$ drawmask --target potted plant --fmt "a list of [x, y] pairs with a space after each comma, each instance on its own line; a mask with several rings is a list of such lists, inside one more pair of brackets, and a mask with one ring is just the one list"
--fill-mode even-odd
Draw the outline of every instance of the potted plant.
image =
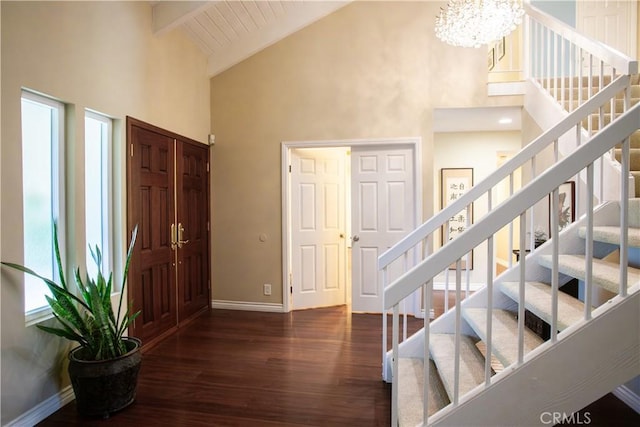
[[547, 239], [547, 235], [545, 231], [544, 231], [542, 227], [538, 226], [535, 230], [534, 233], [534, 242], [535, 248], [536, 248], [546, 242]]
[[74, 272], [75, 289], [69, 286], [65, 278], [65, 269], [62, 263], [58, 244], [57, 225], [53, 223], [54, 249], [60, 284], [38, 274], [27, 267], [15, 263], [1, 262], [6, 266], [39, 278], [45, 282], [52, 295], [45, 296], [57, 323], [56, 327], [37, 325], [43, 331], [77, 342], [80, 345], [72, 349], [69, 354], [70, 363], [68, 369], [74, 392], [78, 411], [83, 415], [107, 417], [112, 413], [129, 406], [135, 399], [138, 372], [141, 364], [140, 339], [124, 336], [127, 329], [140, 312], [132, 313], [130, 304], [122, 314], [123, 297], [127, 274], [137, 234], [137, 226], [134, 230], [128, 250], [123, 274], [121, 290], [117, 312], [113, 308], [111, 301], [112, 283], [112, 273], [107, 277], [101, 272], [102, 254], [98, 247], [90, 248], [92, 257], [98, 267], [98, 272], [95, 278], [88, 277], [83, 281], [77, 266]]

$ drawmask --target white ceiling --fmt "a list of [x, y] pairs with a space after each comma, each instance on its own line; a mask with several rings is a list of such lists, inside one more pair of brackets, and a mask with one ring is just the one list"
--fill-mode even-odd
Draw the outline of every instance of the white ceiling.
[[[516, 131], [521, 129], [521, 121], [522, 107], [479, 107], [477, 108], [439, 108], [434, 110], [433, 117], [433, 129], [435, 133], [457, 132], [490, 131]], [[507, 121], [507, 123], [501, 123], [501, 121]]]
[[210, 77], [218, 74], [272, 44], [318, 20], [351, 2], [348, 1], [275, 0], [228, 0], [224, 1], [152, 1], [153, 23], [154, 33], [158, 35], [177, 28], [185, 32], [208, 57], [208, 73]]

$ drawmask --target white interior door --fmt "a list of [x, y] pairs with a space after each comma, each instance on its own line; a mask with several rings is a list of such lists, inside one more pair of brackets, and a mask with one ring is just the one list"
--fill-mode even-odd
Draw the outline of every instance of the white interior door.
[[[352, 308], [353, 312], [367, 312], [378, 313], [382, 312], [382, 274], [378, 270], [377, 257], [415, 228], [416, 202], [413, 159], [413, 150], [409, 147], [369, 147], [352, 147], [351, 161], [352, 215]], [[401, 259], [390, 266], [387, 273], [391, 281], [399, 276], [402, 265], [407, 260]]]
[[345, 219], [346, 215], [345, 198], [346, 175], [345, 170], [346, 148], [292, 149], [291, 170], [291, 200], [292, 250], [291, 254], [292, 276], [293, 309], [301, 309], [345, 304], [346, 296], [346, 266]]
[[620, 51], [631, 57], [636, 57], [637, 7], [637, 2], [626, 0], [599, 0], [595, 1], [576, 1], [576, 26], [579, 31]]

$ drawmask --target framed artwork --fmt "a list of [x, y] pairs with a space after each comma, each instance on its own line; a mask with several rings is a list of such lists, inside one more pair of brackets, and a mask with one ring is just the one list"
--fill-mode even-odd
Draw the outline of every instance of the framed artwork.
[[490, 71], [495, 67], [495, 47], [493, 48], [491, 48], [488, 53], [488, 63], [487, 63], [489, 72]]
[[506, 39], [504, 36], [502, 39], [498, 41], [497, 46], [497, 60], [498, 60], [502, 59], [505, 55], [506, 49]]
[[[569, 181], [559, 185], [559, 231], [565, 228], [570, 224], [575, 221], [575, 181]], [[552, 192], [549, 196], [549, 223], [550, 237], [555, 230], [552, 229], [551, 220], [552, 198]]]
[[[441, 168], [441, 208], [443, 209], [454, 202], [470, 189], [473, 185], [473, 168]], [[449, 219], [447, 226], [441, 230], [441, 242], [443, 246], [446, 241], [454, 239], [467, 229], [468, 225], [473, 224], [473, 205], [468, 209], [462, 210]], [[473, 269], [473, 251], [469, 257], [469, 269]], [[463, 257], [461, 265], [461, 269], [467, 269], [466, 265], [467, 257]], [[455, 265], [451, 265], [449, 269], [455, 269]]]

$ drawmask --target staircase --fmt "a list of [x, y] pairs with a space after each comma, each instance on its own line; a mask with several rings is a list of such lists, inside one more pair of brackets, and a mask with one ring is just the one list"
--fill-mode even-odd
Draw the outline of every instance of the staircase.
[[[504, 275], [497, 285], [499, 308], [488, 310], [486, 306], [477, 306], [487, 295], [476, 295], [461, 305], [461, 315], [468, 332], [460, 337], [459, 394], [464, 395], [485, 382], [485, 375], [487, 336], [486, 320], [490, 311], [492, 320], [492, 354], [498, 361], [499, 369], [492, 369], [490, 376], [518, 362], [518, 304], [520, 297], [520, 284], [512, 278], [514, 273]], [[594, 259], [592, 282], [600, 292], [612, 297], [619, 292], [619, 263], [616, 259], [620, 242], [620, 228], [618, 222], [618, 203], [611, 202], [598, 210], [595, 220], [601, 225], [593, 227], [595, 253], [603, 259]], [[549, 324], [556, 323], [558, 333], [579, 324], [584, 317], [585, 303], [578, 298], [563, 292], [557, 294], [557, 319], [554, 323], [552, 284], [543, 279], [524, 282], [524, 308]], [[455, 335], [448, 333], [433, 333], [433, 327], [430, 342], [429, 416], [443, 409], [455, 398]], [[422, 392], [423, 358], [401, 356], [399, 360], [399, 389], [398, 421], [400, 426], [417, 426], [423, 422]], [[637, 355], [640, 349], [638, 336], [619, 361], [626, 374], [609, 377], [597, 385], [589, 384], [591, 394], [598, 388], [597, 394], [605, 394], [618, 384], [636, 376], [639, 372]], [[632, 261], [638, 268], [628, 267], [629, 301], [637, 309], [631, 310], [625, 324], [638, 326], [640, 301], [640, 259]], [[585, 281], [585, 254], [561, 253], [558, 268], [568, 282], [572, 278]], [[640, 249], [640, 199], [631, 199], [629, 203], [629, 247]], [[535, 276], [550, 278], [553, 260], [548, 243], [536, 253], [536, 267], [531, 267]], [[562, 234], [568, 252], [575, 246], [584, 247], [587, 227], [578, 223]], [[524, 355], [528, 354], [544, 344], [545, 340], [531, 330], [524, 328]], [[594, 302], [593, 317], [601, 315], [611, 302], [607, 299]], [[533, 421], [522, 416], [518, 425], [529, 425]], [[557, 376], [557, 366], [545, 376]], [[490, 425], [496, 425], [496, 420], [489, 417]], [[472, 424], [485, 425], [476, 418]], [[539, 409], [538, 416], [545, 409]], [[575, 392], [581, 391], [578, 385]]]
[[[638, 62], [581, 36], [573, 36], [573, 29], [526, 4], [527, 18], [524, 32], [529, 54], [534, 53], [528, 62], [526, 102], [531, 93], [543, 102], [542, 108], [555, 120], [544, 133], [502, 166], [380, 256], [378, 262], [383, 277], [385, 310], [392, 310], [391, 351], [386, 352], [388, 335], [383, 334], [383, 379], [392, 382], [392, 426], [434, 425], [540, 425], [542, 412], [571, 414], [640, 374], [640, 204], [639, 150], [640, 120]], [[423, 307], [430, 307], [434, 281], [448, 276], [452, 265], [456, 306], [431, 323], [425, 315], [425, 328], [410, 337], [400, 338], [400, 306], [419, 291]], [[498, 232], [506, 227], [519, 248], [533, 247], [533, 229], [540, 211], [549, 212], [551, 239], [495, 278], [495, 240]], [[486, 286], [462, 301], [463, 275], [462, 261], [475, 252], [486, 251], [486, 266], [474, 266], [487, 271]], [[431, 253], [432, 243], [440, 240], [440, 230], [449, 226], [450, 217], [484, 203], [487, 211], [457, 237]], [[561, 230], [559, 186], [570, 180], [576, 182], [578, 220]], [[531, 171], [527, 184], [496, 206], [493, 196], [505, 181], [513, 183], [515, 173], [526, 167]], [[544, 339], [527, 327], [526, 317], [535, 316], [549, 325], [550, 335]], [[541, 153], [553, 151], [553, 163], [537, 174]], [[562, 292], [562, 288], [573, 279], [580, 283], [578, 295]], [[399, 275], [390, 266], [397, 260], [404, 260], [405, 268]], [[424, 253], [413, 265], [409, 254]], [[387, 320], [383, 315], [383, 332]]]
[[[543, 86], [564, 108], [567, 112], [571, 112], [578, 103], [568, 99], [587, 99], [590, 94], [595, 94], [612, 81], [610, 76], [604, 76], [603, 80], [596, 77], [590, 79], [586, 77], [580, 79], [576, 78], [570, 83], [568, 78], [554, 80], [549, 82], [543, 80]], [[612, 116], [611, 111], [614, 110], [614, 116], [618, 116], [630, 107], [636, 105], [640, 100], [640, 74], [631, 75], [629, 106], [625, 106], [625, 101], [621, 95], [611, 102], [603, 106], [602, 111], [594, 112], [587, 118], [583, 119], [582, 126], [589, 135], [593, 135], [611, 122]], [[635, 197], [640, 197], [640, 131], [635, 131], [630, 138], [630, 172], [634, 179], [634, 189]], [[613, 151], [613, 158], [619, 163], [622, 158], [622, 147], [619, 143]], [[557, 86], [560, 91], [564, 87], [564, 96], [555, 89]], [[568, 94], [571, 85], [573, 93]]]

